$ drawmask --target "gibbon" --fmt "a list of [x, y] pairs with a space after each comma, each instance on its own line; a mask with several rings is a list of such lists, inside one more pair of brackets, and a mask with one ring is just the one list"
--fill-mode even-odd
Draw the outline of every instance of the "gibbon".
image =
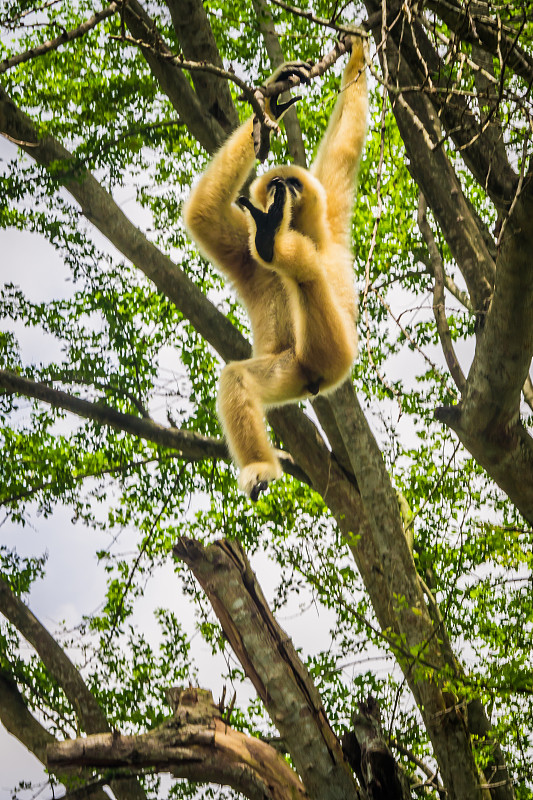
[[[310, 171], [297, 166], [277, 166], [253, 181], [249, 198], [238, 196], [255, 162], [251, 117], [229, 137], [194, 187], [184, 209], [185, 226], [202, 251], [232, 281], [249, 314], [253, 337], [253, 358], [228, 364], [222, 371], [219, 387], [218, 411], [230, 452], [240, 471], [239, 486], [254, 502], [271, 481], [282, 476], [277, 452], [269, 442], [264, 421], [264, 409], [303, 399], [333, 389], [346, 377], [357, 354], [357, 302], [350, 245], [351, 220], [357, 174], [366, 132], [368, 104], [362, 40], [353, 38], [350, 58], [344, 72], [341, 91]], [[275, 100], [266, 105], [270, 114], [283, 113], [286, 107]], [[287, 63], [274, 74], [287, 76], [293, 68]], [[302, 77], [302, 63], [295, 65], [293, 70]]]

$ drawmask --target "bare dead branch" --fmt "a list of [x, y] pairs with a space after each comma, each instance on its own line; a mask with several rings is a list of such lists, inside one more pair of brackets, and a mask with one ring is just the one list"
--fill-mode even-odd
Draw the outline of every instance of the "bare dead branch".
[[174, 688], [167, 693], [174, 706], [174, 716], [150, 732], [135, 736], [124, 736], [117, 733], [101, 734], [50, 745], [48, 749], [48, 767], [53, 771], [73, 771], [82, 767], [109, 768], [113, 769], [127, 767], [134, 769], [153, 767], [158, 771], [169, 772], [174, 776], [200, 782], [210, 782], [230, 786], [252, 800], [306, 800], [307, 795], [300, 780], [281, 755], [272, 747], [258, 738], [247, 736], [231, 728], [221, 717], [220, 709], [214, 704], [211, 692], [194, 688], [182, 690]]
[[224, 540], [205, 547], [198, 541], [182, 537], [174, 550], [175, 555], [187, 564], [206, 593], [221, 624], [231, 646], [266, 707], [288, 748], [296, 768], [310, 796], [324, 800], [357, 800], [358, 793], [354, 779], [342, 753], [340, 745], [328, 722], [318, 691], [287, 635], [278, 625], [270, 610], [244, 551], [237, 541]]

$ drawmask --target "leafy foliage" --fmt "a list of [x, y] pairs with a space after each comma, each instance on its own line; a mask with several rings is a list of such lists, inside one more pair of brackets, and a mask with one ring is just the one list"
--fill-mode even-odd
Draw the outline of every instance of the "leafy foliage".
[[[50, 406], [5, 393], [0, 396], [0, 496], [5, 524], [13, 534], [64, 507], [89, 530], [105, 531], [109, 545], [98, 552], [98, 569], [105, 573], [108, 588], [97, 611], [85, 615], [73, 632], [62, 628], [56, 636], [72, 655], [112, 725], [131, 733], [155, 727], [169, 714], [163, 688], [197, 682], [205, 667], [194, 656], [221, 665], [220, 678], [238, 690], [232, 725], [256, 736], [274, 731], [232, 657], [215, 616], [189, 573], [176, 565], [173, 581], [183, 590], [183, 620], [171, 608], [158, 608], [143, 627], [136, 617], [137, 605], [162, 574], [180, 534], [209, 542], [224, 536], [240, 540], [265, 575], [272, 607], [290, 630], [321, 693], [332, 726], [339, 735], [348, 727], [358, 702], [371, 693], [380, 702], [389, 739], [421, 759], [432, 759], [429, 741], [393, 655], [400, 647], [391, 634], [380, 630], [350, 555], [320, 495], [287, 475], [252, 509], [237, 493], [232, 466], [212, 460], [188, 463], [176, 452]], [[360, 356], [353, 381], [370, 417], [396, 490], [411, 509], [416, 569], [439, 603], [450, 637], [466, 669], [461, 689], [487, 703], [521, 799], [533, 798], [532, 700], [533, 696], [531, 559], [533, 536], [511, 504], [477, 464], [433, 418], [436, 406], [453, 404], [458, 397], [439, 348], [431, 296], [433, 283], [425, 246], [416, 222], [418, 193], [393, 113], [378, 84], [373, 87], [372, 115], [352, 229], [356, 277], [361, 291]], [[11, 156], [0, 165], [0, 228], [21, 231], [51, 245], [70, 276], [63, 295], [49, 299], [37, 258], [19, 283], [16, 254], [11, 254], [1, 298], [0, 367], [133, 416], [213, 437], [220, 436], [214, 397], [221, 365], [217, 356], [169, 300], [80, 221], [79, 212], [60, 187], [56, 174]], [[55, 136], [73, 152], [72, 170], [88, 167], [162, 250], [170, 255], [245, 336], [248, 322], [230, 289], [189, 243], [180, 220], [181, 203], [204, 157], [156, 82], [138, 47], [120, 40], [121, 18], [116, 14], [71, 43], [3, 73], [3, 87], [45, 133]], [[0, 670], [15, 679], [28, 704], [58, 736], [76, 735], [78, 722], [59, 685], [35, 656], [27, 657], [14, 627], [1, 623]], [[92, 2], [45, 3], [37, 14], [28, 0], [7, 0], [2, 8], [0, 58], [8, 58], [76, 26], [94, 12]], [[224, 61], [255, 82], [271, 71], [256, 17], [250, 23], [248, 3], [209, 2], [208, 16]], [[331, 43], [332, 34], [274, 6], [272, 12], [287, 59], [317, 59]], [[309, 156], [318, 144], [336, 96], [339, 75], [332, 71], [306, 91], [298, 113]], [[0, 572], [17, 595], [31, 596], [31, 584], [45, 573], [45, 557], [25, 557], [1, 547]], [[447, 310], [451, 336], [467, 359], [472, 349], [475, 321], [455, 297]], [[468, 198], [490, 228], [497, 222], [492, 204], [447, 141]], [[527, 140], [523, 122], [509, 105], [506, 130], [513, 153], [520, 159]], [[178, 48], [166, 6], [153, 2], [150, 9], [170, 47]], [[223, 796], [179, 782], [169, 797]], [[465, 91], [476, 88], [473, 74], [453, 66], [449, 77]], [[450, 278], [461, 280], [445, 241], [437, 241]], [[310, 609], [322, 635], [298, 638]], [[329, 18], [336, 4], [323, 0], [313, 5], [315, 15]], [[43, 344], [27, 357], [24, 339], [30, 329]], [[273, 142], [272, 159], [286, 158], [285, 139]], [[363, 14], [360, 2], [344, 10], [346, 19]], [[525, 24], [522, 40], [531, 46], [533, 25]], [[402, 756], [408, 774], [416, 774], [412, 761]], [[481, 766], [486, 754], [480, 742], [476, 755]], [[160, 788], [155, 779], [146, 791], [155, 796]], [[512, 22], [515, 3], [504, 11]]]

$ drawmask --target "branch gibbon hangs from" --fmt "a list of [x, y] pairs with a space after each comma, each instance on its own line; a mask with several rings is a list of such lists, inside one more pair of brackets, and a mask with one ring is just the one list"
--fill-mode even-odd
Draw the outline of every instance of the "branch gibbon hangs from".
[[[233, 283], [250, 316], [253, 338], [253, 358], [228, 364], [221, 374], [218, 402], [219, 414], [232, 458], [240, 469], [239, 486], [254, 502], [271, 481], [282, 476], [279, 460], [269, 441], [264, 422], [264, 409], [332, 390], [346, 377], [357, 354], [356, 315], [357, 311], [350, 240], [351, 219], [358, 168], [366, 132], [368, 104], [362, 40], [354, 39], [336, 105], [310, 171], [297, 166], [277, 166], [255, 180], [250, 187], [250, 199], [238, 196], [255, 162], [251, 117], [234, 132], [213, 159], [191, 193], [184, 210], [185, 225], [203, 252]], [[294, 72], [302, 77], [302, 62], [279, 68], [273, 77]], [[285, 110], [275, 99], [266, 106], [270, 114], [280, 116]]]

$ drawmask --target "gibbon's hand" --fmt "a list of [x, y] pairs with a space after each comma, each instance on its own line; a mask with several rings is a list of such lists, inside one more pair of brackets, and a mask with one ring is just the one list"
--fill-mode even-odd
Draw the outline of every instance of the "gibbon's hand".
[[275, 236], [281, 225], [285, 209], [287, 193], [287, 186], [282, 179], [275, 177], [272, 182], [275, 187], [274, 199], [267, 212], [263, 211], [255, 206], [246, 196], [240, 196], [237, 203], [249, 211], [256, 225], [255, 245], [259, 256], [266, 262], [272, 262], [274, 254], [274, 244]]
[[[266, 87], [274, 83], [284, 81], [293, 75], [299, 77], [301, 83], [310, 84], [309, 73], [313, 65], [312, 61], [307, 62], [301, 61], [295, 61], [293, 62], [286, 62], [276, 69], [263, 85]], [[290, 107], [299, 100], [301, 96], [292, 97], [287, 101], [279, 104], [278, 100], [280, 93], [265, 98], [265, 111], [274, 121], [279, 121]]]

